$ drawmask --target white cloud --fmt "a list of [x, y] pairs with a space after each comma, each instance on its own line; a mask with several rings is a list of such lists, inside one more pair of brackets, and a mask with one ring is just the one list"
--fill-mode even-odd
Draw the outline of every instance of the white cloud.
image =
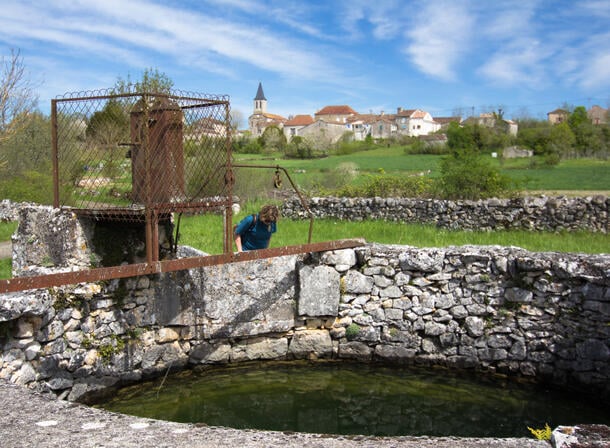
[[600, 18], [610, 18], [610, 6], [608, 0], [589, 0], [576, 5], [581, 7], [587, 14], [592, 14]]
[[547, 52], [537, 40], [521, 39], [506, 47], [502, 48], [494, 54], [491, 57], [477, 72], [493, 83], [505, 86], [523, 85], [534, 86], [540, 85], [544, 80], [544, 75], [541, 66], [541, 60], [546, 56]]
[[412, 28], [405, 33], [410, 41], [404, 51], [410, 58], [413, 64], [422, 72], [436, 78], [443, 80], [453, 80], [456, 76], [456, 65], [467, 51], [474, 20], [471, 14], [464, 8], [464, 4], [460, 4], [452, 2], [435, 3], [427, 3], [425, 8], [415, 17]]
[[[37, 9], [41, 15], [37, 21], [42, 26], [33, 28], [29, 23], [22, 22], [10, 31], [26, 38], [33, 38], [53, 44], [61, 43], [67, 47], [118, 59], [135, 66], [141, 66], [145, 59], [136, 57], [135, 54], [155, 54], [170, 58], [177, 63], [199, 61], [198, 68], [217, 73], [230, 74], [232, 64], [243, 63], [285, 76], [312, 79], [322, 72], [334, 73], [336, 69], [331, 62], [293, 39], [278, 35], [274, 30], [250, 24], [246, 26], [238, 22], [230, 22], [196, 12], [167, 7], [148, 1], [138, 1], [106, 0], [102, 2], [67, 2], [57, 0]], [[19, 10], [18, 15], [23, 18], [30, 16]], [[247, 7], [249, 3], [242, 2], [243, 7]]]
[[591, 59], [586, 71], [582, 75], [581, 85], [586, 89], [594, 90], [595, 89], [606, 89], [610, 88], [610, 52], [605, 52], [595, 56]]
[[375, 39], [384, 40], [393, 38], [397, 36], [404, 25], [406, 19], [403, 16], [403, 2], [399, 0], [378, 0], [374, 2], [370, 2], [370, 0], [346, 0], [343, 4], [341, 13], [343, 29], [349, 33], [351, 38], [360, 38], [367, 34], [360, 28], [359, 24], [367, 24], [372, 27], [371, 32]]
[[480, 11], [477, 26], [486, 39], [491, 39], [496, 41], [503, 40], [512, 40], [531, 36], [535, 29], [534, 21], [537, 2], [529, 0], [525, 2], [521, 0], [514, 2], [495, 2], [492, 4], [485, 3], [484, 9]]

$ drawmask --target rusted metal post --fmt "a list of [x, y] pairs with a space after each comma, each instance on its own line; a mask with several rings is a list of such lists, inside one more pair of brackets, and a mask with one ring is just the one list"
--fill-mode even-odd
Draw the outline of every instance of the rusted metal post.
[[58, 148], [58, 144], [57, 140], [58, 136], [57, 127], [57, 102], [54, 98], [51, 102], [51, 122], [52, 144], [52, 155], [53, 177], [53, 204], [54, 208], [59, 208], [60, 204], [59, 191], [59, 171]]
[[233, 160], [232, 153], [232, 147], [230, 115], [230, 107], [229, 103], [225, 103], [225, 119], [224, 128], [226, 133], [225, 138], [226, 169], [224, 179], [227, 195], [227, 202], [224, 211], [224, 243], [223, 247], [224, 253], [229, 253], [233, 252], [233, 226], [232, 222], [233, 208], [233, 189], [235, 181], [232, 165]]

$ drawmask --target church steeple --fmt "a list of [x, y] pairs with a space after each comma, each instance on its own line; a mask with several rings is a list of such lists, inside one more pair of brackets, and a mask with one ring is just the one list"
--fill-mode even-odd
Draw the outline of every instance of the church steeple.
[[265, 113], [266, 111], [267, 99], [266, 99], [263, 91], [262, 84], [263, 83], [259, 82], [258, 89], [256, 95], [254, 99], [254, 113]]

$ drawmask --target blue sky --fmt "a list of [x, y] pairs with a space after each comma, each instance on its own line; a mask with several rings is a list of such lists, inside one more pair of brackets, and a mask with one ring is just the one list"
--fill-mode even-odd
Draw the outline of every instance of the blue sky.
[[502, 108], [508, 118], [530, 117], [545, 118], [547, 112], [564, 105], [610, 106], [610, 0], [256, 0], [2, 0], [0, 11], [0, 54], [7, 57], [12, 49], [19, 50], [40, 99], [40, 109], [48, 113], [50, 100], [63, 93], [112, 87], [118, 78], [138, 80], [146, 68], [156, 69], [172, 78], [175, 89], [210, 94], [229, 94], [232, 107], [246, 117], [251, 114], [259, 80], [263, 85], [269, 112], [281, 115], [313, 114], [324, 106], [347, 104], [360, 113], [394, 113], [397, 107], [426, 110], [434, 116], [449, 116], [457, 112], [465, 116]]

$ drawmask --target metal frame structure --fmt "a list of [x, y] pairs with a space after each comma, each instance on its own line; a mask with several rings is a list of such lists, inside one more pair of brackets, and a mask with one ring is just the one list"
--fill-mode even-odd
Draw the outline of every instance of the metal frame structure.
[[[53, 183], [54, 207], [68, 210], [83, 218], [104, 221], [142, 223], [145, 229], [146, 262], [124, 265], [0, 280], [0, 293], [161, 273], [220, 264], [360, 246], [365, 242], [359, 239], [312, 243], [313, 216], [300, 192], [285, 169], [277, 165], [241, 165], [232, 163], [229, 97], [177, 92], [136, 92], [118, 94], [108, 91], [67, 94], [51, 101]], [[233, 253], [232, 217], [234, 168], [274, 169], [277, 177], [282, 170], [299, 198], [310, 219], [307, 244], [238, 253]], [[199, 257], [159, 260], [159, 225], [172, 219], [173, 213], [184, 213], [222, 212], [224, 217], [223, 232], [223, 254]]]

